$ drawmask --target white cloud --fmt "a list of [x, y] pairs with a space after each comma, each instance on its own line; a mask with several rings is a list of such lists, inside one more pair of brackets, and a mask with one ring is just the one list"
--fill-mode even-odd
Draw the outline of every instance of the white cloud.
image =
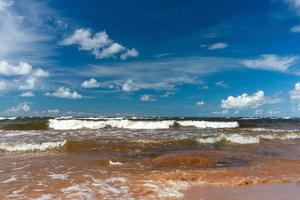
[[159, 96], [165, 98], [171, 97], [170, 96], [175, 94], [175, 92], [167, 91], [163, 94]]
[[214, 50], [223, 49], [228, 47], [228, 44], [223, 42], [217, 42], [219, 43], [215, 43], [209, 46], [208, 49], [210, 50]]
[[27, 91], [28, 92], [24, 92], [19, 96], [24, 97], [31, 97], [35, 96], [33, 92]]
[[46, 71], [40, 68], [39, 68], [35, 70], [34, 70], [32, 74], [33, 77], [45, 77], [49, 76], [49, 72]]
[[296, 33], [300, 33], [300, 25], [294, 25], [290, 30], [291, 32]]
[[47, 4], [43, 2], [34, 0], [22, 1], [0, 0], [0, 40], [1, 47], [0, 50], [0, 60], [6, 60], [9, 62], [13, 61], [30, 60], [31, 63], [49, 63], [49, 56], [54, 55], [54, 48], [48, 43], [55, 38], [51, 34], [55, 32], [48, 22], [50, 16], [54, 18], [56, 17], [56, 12], [47, 6]]
[[275, 71], [279, 71], [283, 72], [287, 71], [290, 67], [294, 65], [299, 58], [300, 57], [294, 56], [282, 56], [282, 57], [272, 54], [265, 54], [267, 55], [262, 55], [260, 58], [251, 60], [246, 60], [242, 61], [242, 64], [249, 68], [256, 69], [261, 69]]
[[47, 96], [51, 96], [61, 98], [78, 99], [83, 98], [81, 97], [83, 96], [75, 91], [72, 92], [69, 88], [61, 87], [59, 88], [55, 91], [52, 93], [46, 93]]
[[13, 2], [9, 0], [0, 0], [0, 12], [5, 10], [10, 6], [14, 3]]
[[[119, 56], [123, 60], [125, 60], [130, 57], [136, 57], [138, 56], [138, 52], [134, 49], [130, 50], [118, 43], [109, 38], [108, 34], [104, 31], [93, 34], [91, 29], [80, 28], [80, 29], [75, 30], [75, 32], [61, 41], [60, 44], [64, 46], [76, 45], [80, 48], [78, 49], [81, 50], [89, 51], [98, 59], [102, 59], [114, 57]], [[120, 53], [124, 53], [122, 54], [120, 56]]]
[[100, 84], [96, 79], [92, 78], [91, 79], [84, 81], [81, 86], [83, 88], [95, 88], [100, 87]]
[[111, 45], [103, 49], [101, 50], [103, 51], [96, 52], [95, 55], [97, 59], [101, 59], [115, 57], [115, 55], [125, 50], [125, 48], [121, 45], [117, 43], [112, 43]]
[[11, 85], [16, 85], [13, 87], [17, 87], [22, 90], [30, 90], [35, 89], [36, 83], [42, 79], [50, 75], [49, 74], [48, 72], [40, 68], [36, 69], [33, 69], [32, 65], [26, 62], [21, 62], [17, 65], [16, 66], [12, 65], [5, 61], [0, 61], [0, 76], [16, 76], [17, 78], [16, 77], [12, 83], [11, 81]]
[[19, 104], [8, 109], [7, 112], [11, 112], [15, 113], [22, 112], [29, 112], [31, 109], [31, 107], [29, 103], [24, 103], [26, 102]]
[[0, 81], [0, 92], [6, 90], [7, 88], [6, 83], [4, 81]]
[[123, 60], [127, 60], [129, 58], [134, 57], [132, 58], [138, 57], [139, 54], [138, 51], [137, 52], [135, 48], [131, 48], [133, 49], [129, 49], [119, 57]]
[[146, 94], [145, 94], [141, 96], [140, 99], [142, 101], [155, 101], [155, 99], [152, 95]]
[[134, 82], [130, 79], [128, 80], [124, 83], [122, 87], [122, 91], [126, 92], [130, 92], [139, 90], [139, 88], [136, 84], [132, 83]]
[[300, 103], [300, 83], [296, 83], [293, 90], [289, 92], [289, 98], [294, 101], [299, 101]]
[[96, 77], [104, 80], [108, 80], [107, 85], [111, 84], [117, 86], [115, 89], [121, 88], [124, 91], [135, 91], [143, 89], [149, 89], [165, 91], [175, 91], [177, 86], [184, 84], [191, 84], [195, 85], [199, 84], [203, 84], [202, 78], [213, 73], [242, 67], [239, 59], [219, 57], [181, 57], [179, 58], [165, 58], [154, 61], [127, 62], [123, 63], [123, 62], [99, 65], [91, 65], [78, 70], [74, 70], [74, 74], [86, 77]]
[[285, 0], [285, 3], [288, 4], [291, 9], [295, 10], [297, 14], [300, 14], [300, 0]]
[[225, 100], [222, 100], [221, 103], [221, 108], [228, 110], [229, 109], [238, 109], [253, 108], [257, 108], [265, 104], [270, 104], [277, 103], [278, 101], [278, 99], [272, 99], [272, 100], [266, 97], [265, 98], [264, 92], [260, 90], [261, 91], [258, 91], [252, 95], [248, 95], [247, 93], [243, 93], [243, 94], [236, 97], [230, 96]]
[[25, 62], [20, 62], [19, 65], [15, 66], [11, 65], [7, 62], [5, 61], [1, 61], [0, 64], [0, 75], [4, 75], [8, 76], [15, 75], [28, 75], [32, 70], [32, 66], [29, 64]]
[[216, 82], [215, 83], [215, 84], [217, 87], [226, 88], [229, 86], [223, 81], [218, 81]]
[[199, 107], [201, 107], [205, 105], [205, 102], [203, 101], [199, 101], [195, 104]]

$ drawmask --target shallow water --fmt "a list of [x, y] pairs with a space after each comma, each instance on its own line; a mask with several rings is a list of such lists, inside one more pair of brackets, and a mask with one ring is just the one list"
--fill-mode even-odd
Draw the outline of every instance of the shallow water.
[[[300, 129], [298, 130], [298, 120], [292, 119], [266, 119], [253, 121], [245, 119], [238, 121], [238, 127], [219, 128], [221, 123], [234, 122], [233, 119], [214, 120], [218, 125], [214, 124], [214, 128], [206, 126], [213, 121], [208, 122], [201, 119], [152, 119], [142, 120], [135, 119], [129, 122], [130, 128], [110, 127], [82, 129], [70, 129], [70, 121], [66, 122], [68, 126], [61, 123], [68, 119], [60, 119], [59, 131], [51, 127], [41, 130], [13, 130], [11, 125], [8, 131], [7, 124], [45, 123], [50, 125], [47, 119], [10, 119], [0, 123], [3, 127], [0, 133], [0, 195], [2, 199], [96, 199], [177, 199], [184, 198], [185, 191], [192, 187], [201, 185], [236, 186], [252, 185], [268, 183], [300, 183]], [[91, 118], [87, 119], [75, 119], [77, 124], [90, 123], [97, 123], [106, 119]], [[180, 125], [164, 127], [166, 121], [188, 121]], [[163, 122], [163, 128], [157, 126]]]

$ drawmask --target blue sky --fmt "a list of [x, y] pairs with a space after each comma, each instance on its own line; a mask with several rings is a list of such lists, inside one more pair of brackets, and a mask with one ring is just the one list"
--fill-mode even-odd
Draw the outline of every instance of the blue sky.
[[151, 1], [137, 0], [124, 1], [114, 0], [61, 1], [57, 0], [42, 1], [28, 0], [0, 0], [0, 115], [53, 115], [80, 114], [182, 116], [300, 116], [300, 47], [300, 0], [235, 0], [229, 1], [213, 0], [190, 0], [186, 1], [156, 0]]

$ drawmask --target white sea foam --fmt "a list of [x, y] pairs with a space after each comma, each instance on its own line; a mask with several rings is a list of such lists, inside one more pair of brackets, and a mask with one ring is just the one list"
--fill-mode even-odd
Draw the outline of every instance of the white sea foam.
[[59, 141], [55, 142], [46, 142], [37, 144], [21, 143], [14, 144], [8, 143], [0, 143], [0, 149], [6, 151], [12, 152], [17, 151], [44, 151], [50, 149], [59, 148], [57, 147], [61, 147], [67, 142], [65, 141]]
[[198, 138], [197, 140], [199, 143], [210, 144], [216, 143], [222, 141], [226, 141], [231, 143], [240, 144], [255, 144], [260, 143], [261, 138], [262, 139], [275, 140], [281, 140], [298, 139], [300, 138], [300, 134], [292, 133], [289, 133], [285, 134], [279, 134], [281, 135], [273, 134], [250, 135], [240, 134], [221, 134], [217, 136], [211, 136]]
[[52, 173], [48, 175], [51, 179], [57, 179], [64, 180], [68, 179], [70, 175], [68, 174], [56, 174], [52, 172]]
[[109, 163], [111, 165], [122, 165], [124, 163], [118, 162], [114, 162], [110, 160]]
[[182, 126], [191, 126], [199, 128], [235, 128], [239, 127], [238, 121], [237, 123], [236, 121], [230, 122], [224, 122], [206, 121], [178, 121], [178, 123]]
[[188, 182], [184, 181], [168, 181], [165, 183], [156, 182], [148, 180], [149, 181], [145, 181], [144, 186], [157, 193], [159, 199], [167, 199], [171, 198], [174, 199], [183, 198], [184, 196], [183, 192], [181, 191], [187, 190], [190, 186], [190, 184]]
[[0, 121], [3, 120], [14, 120], [18, 117], [0, 117]]
[[74, 184], [68, 187], [62, 188], [61, 191], [62, 192], [66, 194], [68, 199], [93, 199], [92, 191], [91, 188], [88, 187], [88, 183], [83, 183], [81, 184]]
[[99, 129], [107, 127], [119, 128], [130, 129], [167, 129], [177, 124], [181, 126], [190, 126], [198, 128], [235, 128], [239, 126], [237, 122], [220, 122], [198, 121], [188, 121], [180, 120], [182, 121], [168, 120], [155, 121], [131, 120], [115, 120], [95, 121], [72, 119], [65, 120], [51, 119], [49, 121], [49, 128], [60, 130], [64, 130], [87, 129]]
[[25, 136], [29, 135], [28, 136], [40, 135], [40, 133], [38, 132], [25, 131], [21, 131], [19, 132], [10, 132], [5, 134], [1, 134], [1, 137], [14, 137], [27, 135]]
[[15, 175], [11, 176], [9, 179], [2, 181], [2, 183], [8, 183], [15, 182], [17, 180], [17, 176]]

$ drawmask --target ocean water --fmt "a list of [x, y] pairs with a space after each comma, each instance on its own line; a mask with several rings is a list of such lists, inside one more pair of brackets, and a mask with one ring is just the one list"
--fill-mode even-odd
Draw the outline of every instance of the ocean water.
[[179, 199], [184, 197], [184, 192], [192, 186], [203, 185], [213, 185], [236, 186], [269, 183], [300, 183], [300, 119], [294, 118], [177, 118], [79, 117], [69, 117], [52, 118], [20, 117], [0, 117], [0, 193], [1, 199]]

